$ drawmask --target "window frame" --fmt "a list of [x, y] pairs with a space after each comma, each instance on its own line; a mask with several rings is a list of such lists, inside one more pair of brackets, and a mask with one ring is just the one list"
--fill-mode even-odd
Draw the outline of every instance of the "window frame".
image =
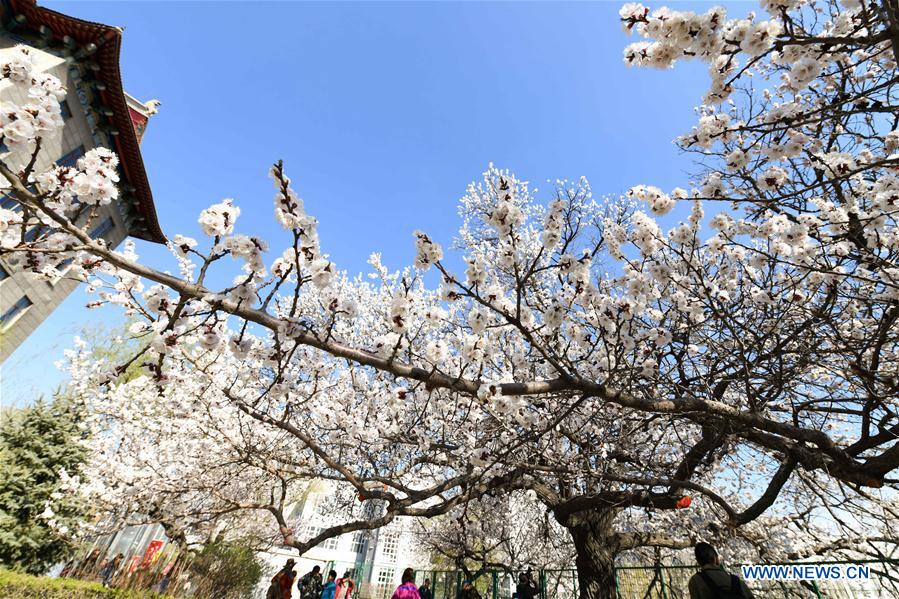
[[350, 546], [352, 551], [357, 554], [363, 554], [366, 552], [368, 543], [368, 535], [362, 531], [357, 531], [352, 537]]
[[0, 196], [0, 208], [2, 208], [14, 212], [20, 212], [22, 209], [21, 204], [14, 198], [10, 194], [5, 193]]
[[68, 121], [73, 115], [71, 108], [68, 103], [67, 99], [63, 99], [59, 101], [60, 106], [60, 110], [63, 121]]
[[21, 298], [4, 311], [0, 316], [0, 330], [4, 331], [11, 327], [28, 309], [34, 305], [33, 301], [24, 293]]
[[90, 236], [93, 239], [97, 239], [102, 237], [111, 231], [115, 228], [115, 222], [112, 216], [108, 216], [91, 231]]
[[56, 161], [56, 166], [69, 167], [75, 167], [78, 160], [85, 155], [86, 151], [85, 146], [81, 144], [65, 154]]
[[377, 590], [375, 594], [376, 596], [386, 598], [390, 593], [395, 580], [396, 572], [396, 568], [386, 567], [388, 568], [383, 567], [379, 569], [375, 585], [376, 583]]
[[382, 559], [390, 563], [396, 563], [399, 556], [399, 531], [391, 530], [386, 530], [383, 534], [383, 539], [379, 539], [379, 554]]

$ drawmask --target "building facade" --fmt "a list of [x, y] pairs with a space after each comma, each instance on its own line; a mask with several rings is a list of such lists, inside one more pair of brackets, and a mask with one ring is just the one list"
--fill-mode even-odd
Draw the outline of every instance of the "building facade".
[[[115, 152], [120, 160], [120, 180], [119, 201], [104, 208], [85, 226], [93, 237], [104, 239], [110, 247], [117, 247], [128, 235], [164, 244], [165, 238], [159, 226], [146, 174], [138, 145], [156, 105], [145, 105], [124, 93], [119, 72], [121, 29], [78, 19], [37, 6], [34, 0], [0, 0], [0, 57], [21, 43], [31, 47], [39, 70], [55, 75], [66, 85], [67, 95], [61, 106], [65, 127], [50, 139], [44, 139], [36, 170], [40, 172], [56, 164], [71, 166], [86, 152], [96, 147], [105, 147]], [[79, 282], [66, 277], [65, 267], [53, 281], [17, 270], [0, 256], [0, 364], [4, 361], [77, 286]], [[23, 93], [7, 82], [0, 84], [0, 100], [20, 103], [26, 100], [15, 95]], [[15, 210], [18, 204], [6, 192], [9, 183], [0, 180], [0, 207]], [[0, 161], [10, 157], [9, 149], [0, 142]], [[43, 233], [36, 227], [25, 235]]]
[[[358, 585], [352, 597], [362, 599], [388, 599], [399, 584], [403, 570], [408, 567], [419, 569], [429, 567], [428, 554], [422, 550], [417, 540], [417, 525], [413, 518], [399, 517], [381, 529], [352, 532], [326, 541], [298, 557], [294, 548], [276, 547], [261, 555], [268, 565], [259, 596], [263, 598], [268, 579], [290, 558], [296, 559], [297, 579], [317, 565], [321, 566], [324, 579], [332, 568], [342, 578], [347, 571]], [[333, 483], [316, 482], [302, 498], [290, 507], [288, 522], [301, 539], [308, 539], [320, 533], [326, 526], [333, 525], [339, 521], [328, 513], [332, 508], [329, 497], [333, 490]], [[376, 517], [380, 508], [376, 502], [367, 502], [366, 508], [372, 512], [366, 517]]]

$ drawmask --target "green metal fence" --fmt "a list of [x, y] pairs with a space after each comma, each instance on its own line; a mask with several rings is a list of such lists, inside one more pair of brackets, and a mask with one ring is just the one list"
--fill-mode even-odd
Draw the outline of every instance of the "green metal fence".
[[[870, 571], [870, 578], [866, 580], [767, 581], [754, 580], [746, 582], [757, 599], [899, 599], [899, 561], [872, 561], [849, 562], [783, 562], [769, 565], [811, 565], [815, 566], [834, 565], [866, 565]], [[674, 565], [620, 566], [616, 568], [616, 594], [619, 599], [689, 599], [688, 581], [696, 571], [696, 566]], [[534, 571], [540, 591], [540, 599], [573, 599], [578, 597], [577, 573], [574, 569]], [[515, 590], [518, 572], [486, 571], [476, 577], [472, 583], [483, 599], [510, 599]], [[426, 578], [430, 580], [435, 599], [458, 599], [465, 577], [461, 571], [435, 571], [416, 572], [416, 582], [420, 585]], [[733, 573], [740, 575], [740, 565], [727, 567]]]

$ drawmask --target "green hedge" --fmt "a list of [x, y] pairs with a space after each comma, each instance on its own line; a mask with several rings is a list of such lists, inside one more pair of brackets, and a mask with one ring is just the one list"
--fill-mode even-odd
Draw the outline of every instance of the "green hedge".
[[4, 599], [146, 599], [163, 598], [164, 596], [153, 593], [105, 588], [99, 583], [60, 578], [36, 577], [0, 568], [0, 596]]

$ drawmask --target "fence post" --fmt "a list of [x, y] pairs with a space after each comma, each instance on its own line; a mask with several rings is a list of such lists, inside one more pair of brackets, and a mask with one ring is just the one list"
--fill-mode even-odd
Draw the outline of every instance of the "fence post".
[[617, 567], [613, 567], [614, 578], [615, 582], [615, 588], [616, 598], [619, 599], [621, 598], [619, 579], [619, 570]]
[[546, 578], [545, 571], [541, 569], [539, 574], [540, 598], [542, 599], [546, 599]]
[[664, 599], [668, 599], [665, 587], [665, 583], [661, 566], [657, 561], [656, 566], [656, 573], [659, 581], [662, 597]]
[[[672, 582], [671, 572], [671, 568], [667, 567], [663, 568], [663, 576], [667, 571], [668, 579], [668, 589], [670, 590], [675, 587], [674, 586]], [[663, 585], [664, 583], [664, 577], [663, 579]]]
[[497, 572], [493, 570], [492, 575], [492, 595], [493, 599], [498, 599], [498, 587]]
[[815, 580], [812, 580], [811, 583], [817, 599], [822, 599], [822, 596]]

